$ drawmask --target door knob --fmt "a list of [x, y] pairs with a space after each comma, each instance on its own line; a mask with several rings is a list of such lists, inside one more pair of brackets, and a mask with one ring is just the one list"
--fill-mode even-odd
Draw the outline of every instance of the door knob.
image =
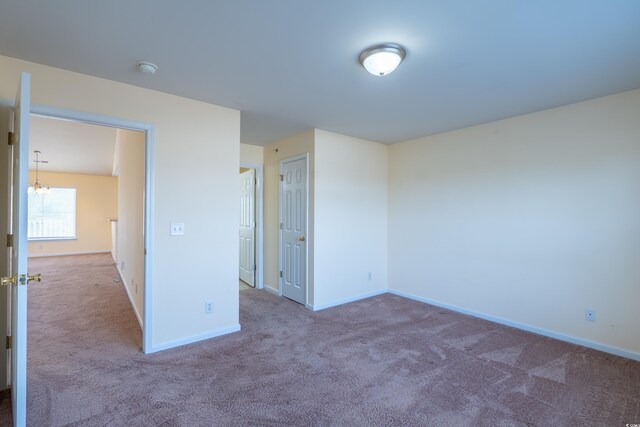
[[27, 275], [27, 283], [32, 281], [41, 282], [42, 276], [39, 272], [38, 274], [32, 275]]
[[1, 277], [0, 280], [0, 286], [8, 286], [12, 284], [16, 284], [17, 282], [17, 275], [12, 276], [14, 277]]
[[297, 238], [297, 240], [303, 242], [305, 241], [305, 237], [303, 236], [301, 236]]

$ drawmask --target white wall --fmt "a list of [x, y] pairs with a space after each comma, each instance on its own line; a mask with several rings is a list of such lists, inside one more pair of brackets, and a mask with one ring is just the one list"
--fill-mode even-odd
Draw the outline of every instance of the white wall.
[[144, 273], [144, 238], [143, 231], [144, 205], [145, 137], [144, 132], [117, 129], [116, 136], [116, 152], [118, 171], [117, 250], [117, 258], [116, 263], [133, 307], [139, 322], [143, 324], [144, 309], [143, 302], [145, 282]]
[[[118, 181], [117, 177], [69, 173], [47, 172], [39, 171], [39, 177], [41, 184], [53, 187], [76, 188], [76, 238], [71, 240], [33, 241], [28, 242], [28, 253], [29, 257], [87, 253], [109, 252], [111, 248], [111, 226], [107, 219], [116, 217], [118, 205]], [[35, 179], [35, 171], [29, 171], [29, 182], [33, 183]]]
[[264, 149], [264, 286], [274, 289], [278, 289], [279, 283], [279, 250], [278, 246], [279, 230], [279, 200], [280, 176], [279, 162], [284, 159], [303, 154], [308, 153], [309, 157], [309, 168], [308, 172], [309, 182], [309, 219], [307, 241], [307, 246], [309, 261], [308, 269], [307, 298], [309, 304], [313, 304], [313, 247], [314, 243], [313, 224], [314, 172], [314, 130], [309, 130], [282, 141], [267, 145]]
[[[640, 91], [636, 90], [577, 104], [401, 143], [390, 146], [389, 199], [389, 285], [392, 289], [479, 313], [640, 354], [640, 142]], [[596, 323], [583, 320], [585, 308], [596, 309]]]
[[387, 291], [387, 160], [388, 146], [321, 130], [315, 130], [315, 245], [314, 310]]
[[[20, 71], [31, 72], [32, 103], [151, 123], [155, 126], [155, 159], [154, 202], [155, 222], [153, 231], [154, 244], [148, 255], [153, 263], [153, 299], [152, 342], [154, 350], [238, 329], [239, 314], [237, 284], [238, 258], [238, 239], [237, 186], [227, 184], [237, 181], [239, 164], [240, 124], [239, 111], [120, 83], [0, 56], [0, 99], [14, 100]], [[170, 222], [185, 222], [186, 235], [177, 237], [169, 235]], [[205, 316], [204, 305], [207, 300], [214, 300], [215, 312]], [[207, 182], [209, 197], [204, 197], [199, 183]]]
[[255, 165], [259, 165], [263, 164], [264, 160], [264, 147], [245, 144], [240, 144], [240, 161], [244, 163], [250, 163]]

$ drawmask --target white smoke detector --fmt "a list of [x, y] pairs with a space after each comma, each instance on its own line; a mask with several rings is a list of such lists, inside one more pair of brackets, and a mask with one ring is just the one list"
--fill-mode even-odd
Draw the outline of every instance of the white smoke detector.
[[157, 65], [150, 62], [144, 61], [137, 63], [138, 70], [142, 73], [145, 74], [154, 74], [158, 71], [158, 67]]

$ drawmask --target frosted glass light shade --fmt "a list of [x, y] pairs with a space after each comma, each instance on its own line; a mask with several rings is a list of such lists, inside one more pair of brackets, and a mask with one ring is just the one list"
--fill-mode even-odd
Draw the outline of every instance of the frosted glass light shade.
[[360, 62], [369, 73], [378, 76], [384, 76], [394, 71], [406, 56], [406, 50], [399, 45], [393, 44], [384, 44], [369, 48], [362, 52], [359, 57]]

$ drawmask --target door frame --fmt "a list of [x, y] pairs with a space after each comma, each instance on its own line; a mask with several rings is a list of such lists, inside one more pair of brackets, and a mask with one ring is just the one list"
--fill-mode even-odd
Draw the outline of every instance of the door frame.
[[144, 132], [145, 136], [145, 170], [143, 236], [143, 243], [145, 252], [144, 261], [144, 293], [142, 335], [142, 349], [145, 354], [154, 353], [152, 338], [153, 320], [153, 287], [154, 241], [153, 237], [154, 227], [154, 184], [155, 170], [154, 166], [155, 150], [155, 128], [153, 124], [109, 116], [43, 105], [31, 104], [31, 114], [76, 121], [85, 123]]
[[[305, 307], [310, 308], [309, 299], [309, 250], [311, 243], [309, 227], [309, 154], [305, 153], [299, 155], [293, 156], [279, 161], [279, 175], [283, 175], [283, 167], [284, 163], [300, 160], [306, 160], [306, 175], [305, 179], [306, 197], [305, 203], [306, 205], [305, 214], [307, 242], [305, 253], [305, 261], [306, 266], [305, 271]], [[282, 259], [283, 261], [282, 229], [278, 226], [278, 272], [282, 271], [283, 267]], [[279, 196], [278, 200], [279, 216], [279, 225], [283, 222], [282, 204], [283, 200], [282, 196], [283, 190], [283, 181], [279, 180]], [[283, 277], [278, 277], [278, 295], [282, 297], [283, 291]]]
[[243, 168], [255, 169], [257, 182], [255, 188], [255, 213], [256, 229], [255, 246], [254, 250], [256, 265], [256, 274], [255, 281], [256, 289], [263, 289], [264, 285], [263, 271], [263, 165], [255, 163], [240, 161], [240, 167]]

